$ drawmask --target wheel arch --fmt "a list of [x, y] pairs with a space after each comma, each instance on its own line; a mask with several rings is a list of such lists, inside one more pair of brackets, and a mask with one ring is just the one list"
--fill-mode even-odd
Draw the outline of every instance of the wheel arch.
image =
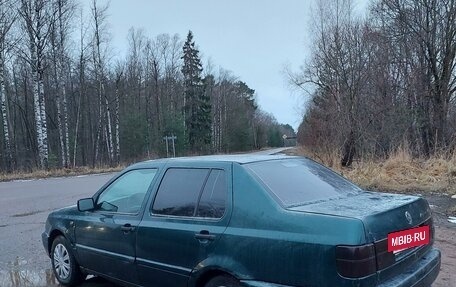
[[52, 253], [51, 252], [52, 245], [56, 237], [61, 236], [65, 237], [64, 232], [58, 229], [55, 229], [50, 232], [49, 237], [47, 249], [48, 254]]
[[224, 275], [232, 277], [236, 279], [238, 279], [237, 277], [230, 272], [226, 270], [219, 268], [210, 268], [212, 269], [207, 269], [203, 271], [202, 271], [189, 282], [188, 286], [191, 287], [203, 287], [213, 278]]
[[195, 266], [192, 271], [187, 285], [189, 287], [203, 287], [206, 282], [216, 276], [224, 275], [228, 275], [238, 280], [248, 280], [254, 279], [252, 275], [248, 270], [242, 263], [235, 260], [231, 257], [223, 256], [215, 256], [207, 258]]

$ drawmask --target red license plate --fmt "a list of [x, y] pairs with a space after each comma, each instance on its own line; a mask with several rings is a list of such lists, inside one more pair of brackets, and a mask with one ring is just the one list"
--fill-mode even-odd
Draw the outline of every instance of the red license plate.
[[388, 252], [392, 252], [396, 253], [403, 250], [414, 247], [429, 244], [430, 238], [430, 230], [429, 226], [423, 226], [414, 228], [388, 234]]

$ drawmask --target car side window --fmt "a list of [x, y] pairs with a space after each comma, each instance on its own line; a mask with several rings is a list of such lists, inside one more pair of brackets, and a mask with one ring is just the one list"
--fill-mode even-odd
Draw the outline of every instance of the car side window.
[[200, 199], [196, 215], [197, 217], [216, 218], [222, 218], [225, 211], [225, 208], [227, 193], [226, 179], [224, 170], [213, 169], [207, 181]]
[[153, 206], [152, 210], [154, 214], [181, 216], [194, 216], [195, 210], [200, 194], [207, 179], [210, 169], [204, 169], [171, 168], [166, 171], [159, 188]]
[[138, 213], [144, 200], [146, 194], [157, 172], [157, 169], [139, 169], [137, 170], [132, 170], [124, 174], [109, 185], [98, 197], [96, 206], [96, 210], [124, 213]]
[[213, 169], [170, 168], [165, 174], [159, 188], [151, 211], [155, 214], [190, 217], [221, 218], [225, 211], [227, 191], [225, 174], [225, 170]]

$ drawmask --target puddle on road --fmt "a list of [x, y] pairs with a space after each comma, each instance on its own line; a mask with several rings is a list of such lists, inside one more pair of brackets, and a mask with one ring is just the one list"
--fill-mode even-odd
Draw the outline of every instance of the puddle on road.
[[0, 271], [0, 286], [5, 287], [29, 287], [54, 286], [58, 286], [58, 283], [52, 271], [53, 270], [48, 269], [40, 272], [25, 270], [20, 270]]
[[[48, 269], [40, 271], [26, 270], [28, 261], [21, 257], [17, 257], [14, 261], [7, 264], [6, 268], [7, 270], [0, 269], [0, 287], [55, 287], [60, 286], [53, 273], [52, 269]], [[120, 287], [111, 283], [110, 283], [103, 279], [92, 275], [89, 275], [81, 286], [82, 287]]]
[[[17, 257], [14, 261], [7, 264], [6, 268], [7, 270], [0, 269], [0, 287], [55, 287], [60, 286], [51, 269], [41, 270], [42, 271], [27, 270], [28, 261], [21, 257]], [[120, 287], [101, 278], [89, 275], [80, 287]]]
[[[38, 272], [36, 271], [22, 270], [0, 271], [0, 286], [3, 287], [55, 287], [60, 286], [53, 273], [51, 269], [46, 269], [48, 270]], [[102, 278], [96, 277], [89, 275], [86, 280], [82, 283], [81, 287], [121, 287], [109, 282]]]
[[8, 271], [0, 270], [0, 286], [5, 287], [23, 287], [27, 286], [33, 287], [50, 286], [58, 286], [58, 283], [51, 269], [47, 269], [43, 271], [24, 270], [25, 265], [27, 264], [27, 260], [16, 256], [16, 259], [8, 264]]

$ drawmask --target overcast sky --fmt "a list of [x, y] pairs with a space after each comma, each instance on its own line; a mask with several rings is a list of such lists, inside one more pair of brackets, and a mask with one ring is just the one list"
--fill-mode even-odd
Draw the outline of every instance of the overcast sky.
[[[215, 66], [229, 70], [256, 91], [258, 102], [262, 109], [274, 115], [280, 123], [288, 123], [296, 129], [302, 118], [302, 96], [292, 92], [283, 72], [286, 65], [296, 71], [310, 54], [311, 38], [309, 26], [310, 22], [312, 1], [300, 0], [227, 0], [223, 1], [205, 0], [188, 1], [184, 0], [111, 0], [108, 12], [109, 27], [112, 38], [111, 46], [117, 56], [123, 57], [127, 50], [127, 34], [130, 27], [143, 28], [147, 36], [152, 37], [162, 33], [177, 34], [184, 40], [189, 30], [193, 32], [195, 41], [203, 57], [203, 64], [210, 58]], [[357, 9], [365, 9], [367, 0], [357, 0]], [[82, 0], [87, 14], [90, 1]], [[102, 0], [100, 4], [108, 1]]]

